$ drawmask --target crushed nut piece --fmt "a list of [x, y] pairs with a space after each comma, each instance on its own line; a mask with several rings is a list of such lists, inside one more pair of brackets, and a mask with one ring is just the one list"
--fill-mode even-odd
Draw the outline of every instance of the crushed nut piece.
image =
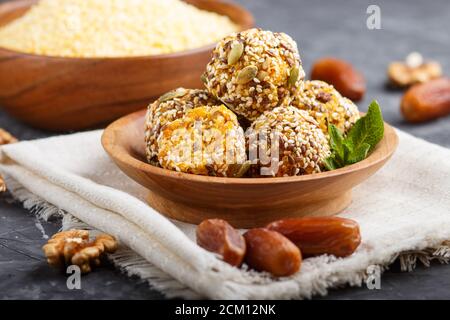
[[1, 128], [0, 129], [0, 145], [8, 144], [17, 142], [18, 140], [8, 132]]
[[84, 273], [90, 273], [92, 265], [99, 266], [101, 262], [100, 258], [105, 253], [114, 253], [117, 249], [117, 241], [112, 235], [102, 234], [96, 237], [94, 241], [89, 241], [89, 232], [86, 230], [70, 230], [55, 234], [43, 248], [45, 254], [49, 265], [55, 267], [60, 267], [71, 264], [79, 266], [83, 274]]
[[422, 65], [424, 61], [423, 57], [420, 53], [416, 52], [412, 52], [406, 57], [405, 61], [407, 66], [408, 66], [411, 68], [416, 68]]
[[[13, 143], [18, 141], [17, 139], [8, 132], [1, 128], [0, 129], [0, 145], [3, 145]], [[0, 193], [5, 192], [6, 190], [6, 185], [1, 175], [0, 176]]]
[[418, 52], [413, 52], [407, 56], [406, 60], [401, 62], [392, 62], [388, 68], [388, 77], [393, 85], [401, 87], [407, 87], [419, 83], [423, 83], [442, 76], [442, 69], [440, 64], [435, 61], [430, 61], [424, 62], [423, 58]]

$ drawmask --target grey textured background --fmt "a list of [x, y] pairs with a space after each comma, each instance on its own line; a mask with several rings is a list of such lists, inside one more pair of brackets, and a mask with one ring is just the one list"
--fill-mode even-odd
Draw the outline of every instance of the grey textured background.
[[[297, 40], [307, 74], [314, 59], [325, 56], [334, 56], [344, 58], [365, 74], [368, 84], [368, 90], [365, 98], [359, 105], [361, 110], [365, 110], [370, 100], [377, 99], [381, 104], [385, 118], [389, 123], [414, 135], [450, 148], [450, 116], [422, 125], [410, 125], [404, 122], [399, 112], [399, 102], [403, 92], [389, 90], [385, 85], [385, 69], [390, 61], [404, 58], [410, 51], [419, 51], [426, 57], [439, 60], [448, 76], [450, 65], [450, 4], [449, 0], [427, 1], [376, 1], [348, 0], [344, 1], [250, 0], [238, 0], [254, 14], [258, 26], [267, 29], [286, 32]], [[0, 298], [7, 299], [158, 299], [162, 296], [137, 279], [128, 278], [110, 266], [100, 269], [82, 278], [82, 290], [67, 290], [65, 275], [47, 267], [40, 247], [46, 242], [36, 225], [37, 219], [18, 205], [0, 200]], [[331, 291], [327, 299], [450, 299], [450, 266], [434, 265], [429, 269], [421, 267], [411, 274], [398, 272], [398, 266], [394, 265], [383, 277], [381, 290], [369, 290], [365, 288], [347, 288]], [[0, 126], [10, 131], [22, 140], [44, 137], [52, 134], [30, 128], [16, 121], [0, 110]], [[368, 30], [366, 26], [366, 10], [369, 4], [377, 4], [381, 8], [382, 30]], [[56, 222], [42, 223], [46, 233], [52, 235], [58, 228], [60, 223]]]

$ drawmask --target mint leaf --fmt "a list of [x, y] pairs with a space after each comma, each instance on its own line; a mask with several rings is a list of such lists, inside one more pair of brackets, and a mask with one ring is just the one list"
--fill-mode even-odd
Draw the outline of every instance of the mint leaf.
[[362, 143], [357, 149], [353, 150], [353, 151], [349, 156], [346, 162], [347, 165], [356, 163], [361, 161], [365, 159], [367, 156], [370, 149], [370, 145], [366, 143]]
[[331, 171], [339, 168], [339, 167], [336, 163], [333, 156], [331, 156], [327, 158], [323, 162], [326, 169], [326, 170]]
[[353, 150], [353, 146], [346, 140], [345, 140], [343, 145], [344, 151], [343, 161], [344, 167], [347, 162], [350, 155], [354, 152]]
[[365, 143], [370, 146], [369, 152], [371, 152], [384, 136], [384, 124], [381, 110], [378, 103], [374, 100], [369, 106], [367, 114], [363, 117], [358, 120], [350, 130], [348, 133], [346, 141], [348, 142], [353, 150], [363, 150], [363, 144]]
[[324, 165], [327, 170], [333, 170], [359, 162], [365, 159], [368, 155], [382, 139], [384, 135], [384, 124], [381, 110], [377, 102], [374, 100], [369, 106], [367, 114], [356, 122], [345, 138], [343, 135], [335, 125], [329, 123], [328, 130], [330, 138], [331, 155], [324, 161]]
[[344, 143], [344, 138], [342, 134], [336, 126], [332, 124], [328, 125], [328, 130], [330, 138], [330, 144], [331, 148], [342, 161], [343, 163], [344, 161], [345, 156]]

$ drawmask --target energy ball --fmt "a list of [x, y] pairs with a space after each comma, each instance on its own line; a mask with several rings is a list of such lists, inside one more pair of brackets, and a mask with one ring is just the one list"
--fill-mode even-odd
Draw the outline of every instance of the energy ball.
[[322, 172], [323, 166], [323, 162], [330, 154], [330, 146], [327, 138], [318, 126], [318, 124], [307, 112], [291, 106], [282, 106], [266, 112], [253, 122], [251, 129], [246, 132], [249, 150], [249, 158], [252, 162], [252, 167], [249, 174], [254, 177], [267, 176], [273, 176], [280, 177], [302, 175]]
[[162, 131], [157, 141], [159, 149], [158, 154], [159, 163], [164, 168], [181, 172], [203, 175], [226, 177], [234, 176], [237, 166], [246, 162], [245, 136], [243, 130], [239, 125], [236, 115], [224, 106], [207, 106], [195, 108], [187, 111], [185, 116], [166, 125]]
[[328, 123], [333, 124], [344, 133], [347, 132], [360, 117], [359, 111], [356, 105], [350, 100], [344, 97], [331, 85], [322, 81], [315, 80], [313, 81], [304, 81], [301, 86], [301, 89], [291, 104], [300, 109], [305, 110], [318, 122], [320, 127], [325, 134], [328, 135]]
[[202, 79], [209, 92], [215, 96], [236, 113], [252, 121], [264, 112], [272, 109], [282, 104], [288, 105], [299, 90], [300, 84], [305, 75], [296, 44], [291, 37], [283, 33], [275, 33], [258, 29], [250, 29], [245, 31], [228, 36], [218, 43], [213, 52], [212, 58], [207, 67]]
[[211, 106], [219, 104], [215, 98], [214, 98], [205, 90], [178, 88], [163, 95], [148, 107], [145, 124], [145, 136], [147, 160], [151, 163], [157, 162], [156, 157], [158, 153], [157, 139], [163, 127], [171, 122], [184, 116], [188, 110], [201, 106]]

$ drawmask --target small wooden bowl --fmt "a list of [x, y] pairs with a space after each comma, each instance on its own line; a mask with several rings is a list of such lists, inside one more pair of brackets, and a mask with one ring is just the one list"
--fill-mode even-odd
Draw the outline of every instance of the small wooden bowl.
[[364, 181], [384, 165], [393, 154], [398, 144], [398, 138], [393, 128], [385, 123], [385, 136], [370, 156], [357, 164], [333, 171], [310, 175], [280, 178], [227, 178], [211, 177], [181, 173], [160, 168], [148, 164], [145, 159], [144, 127], [145, 109], [119, 119], [106, 128], [102, 137], [103, 147], [123, 172], [149, 190], [148, 203], [159, 212], [171, 218], [192, 223], [198, 223], [207, 218], [221, 218], [227, 220], [235, 227], [244, 228], [261, 226], [281, 218], [320, 215], [336, 215], [350, 204], [352, 188]]
[[[0, 104], [8, 113], [22, 121], [38, 128], [55, 131], [79, 130], [107, 123], [129, 113], [143, 108], [162, 94], [176, 87], [198, 88], [203, 87], [200, 78], [210, 57], [214, 44], [196, 49], [177, 53], [140, 57], [118, 58], [62, 58], [28, 54], [0, 48]], [[204, 10], [212, 11], [228, 16], [244, 30], [252, 27], [254, 23], [252, 15], [240, 6], [228, 2], [205, 0], [184, 0]], [[21, 0], [0, 4], [0, 27], [24, 14], [36, 0]]]

